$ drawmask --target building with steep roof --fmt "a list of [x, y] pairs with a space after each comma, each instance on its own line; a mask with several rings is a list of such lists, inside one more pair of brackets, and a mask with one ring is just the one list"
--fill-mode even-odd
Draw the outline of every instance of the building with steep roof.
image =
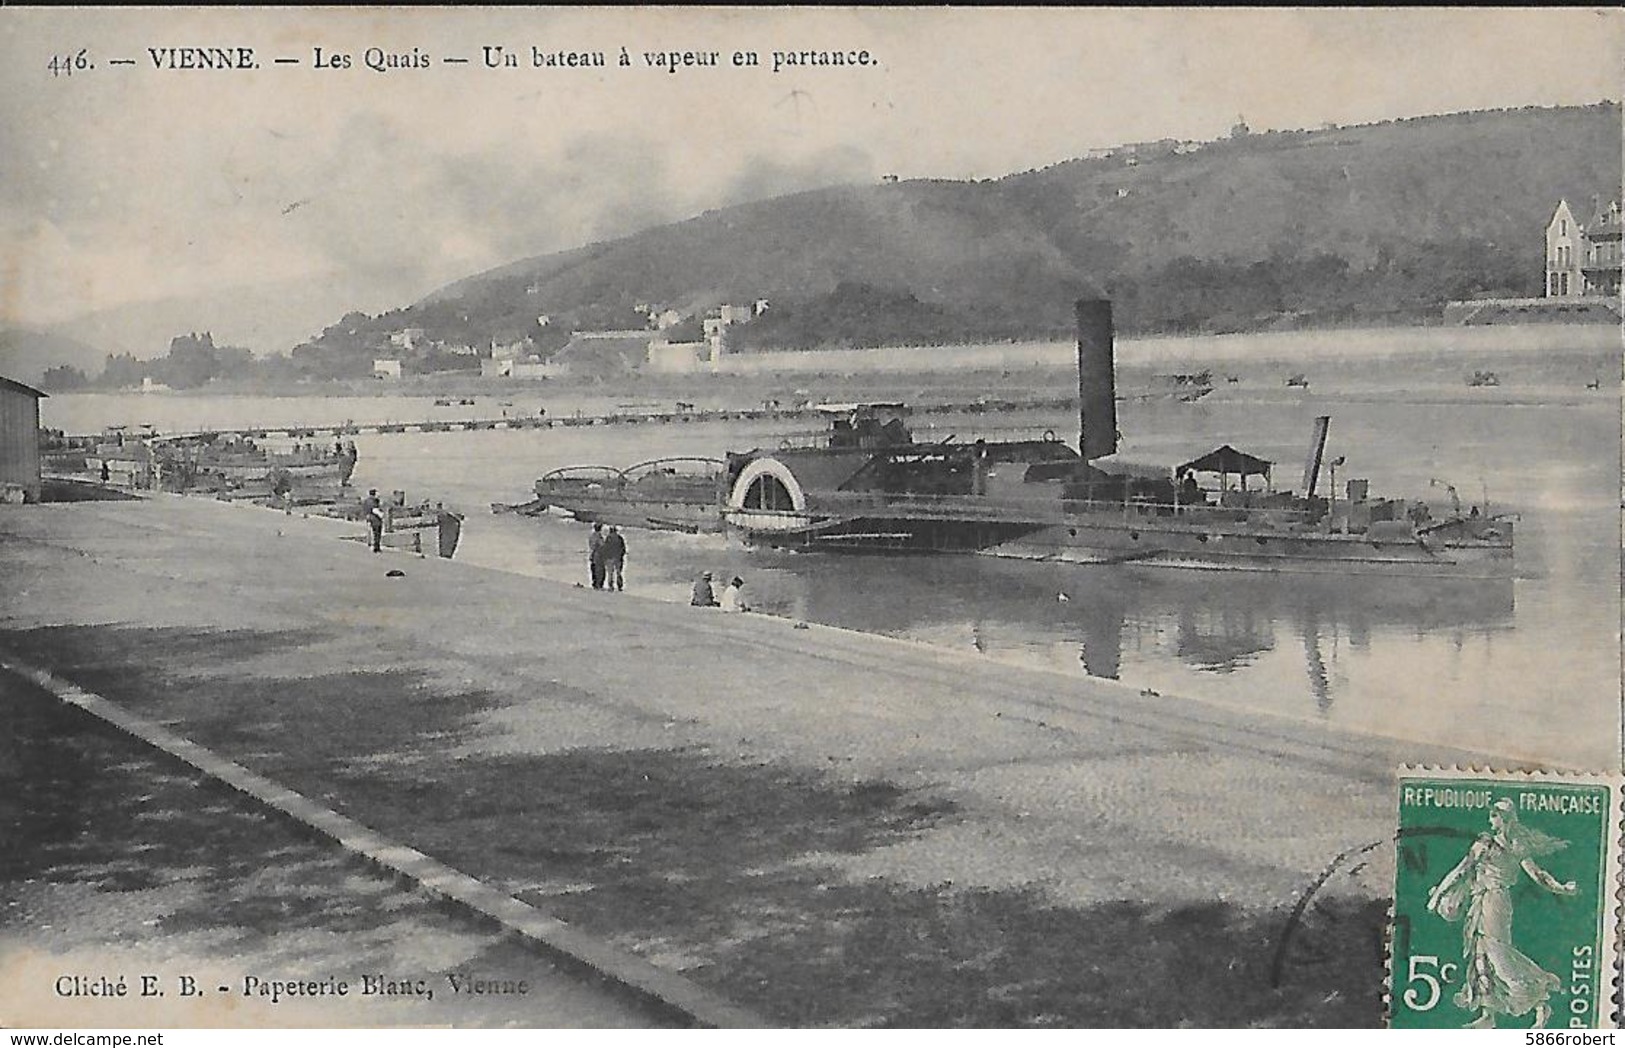
[[1545, 276], [1544, 292], [1546, 298], [1618, 297], [1621, 287], [1621, 208], [1617, 199], [1604, 208], [1599, 199], [1594, 197], [1592, 211], [1585, 224], [1578, 221], [1566, 200], [1560, 200], [1546, 229]]
[[1613, 201], [1604, 209], [1597, 209], [1584, 228], [1587, 249], [1582, 271], [1588, 294], [1617, 297], [1621, 290], [1622, 261], [1621, 244], [1622, 222], [1620, 201]]

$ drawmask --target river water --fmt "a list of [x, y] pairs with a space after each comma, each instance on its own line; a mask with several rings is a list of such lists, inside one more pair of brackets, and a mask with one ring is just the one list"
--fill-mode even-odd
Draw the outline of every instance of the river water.
[[[1518, 515], [1517, 578], [1503, 583], [1382, 578], [1306, 578], [1132, 566], [1056, 566], [980, 557], [841, 556], [745, 550], [724, 537], [630, 532], [627, 594], [683, 602], [698, 571], [746, 578], [748, 596], [761, 611], [1108, 679], [1160, 693], [1146, 700], [1222, 703], [1364, 732], [1463, 746], [1570, 767], [1613, 768], [1620, 753], [1620, 401], [1611, 391], [1543, 400], [1496, 390], [1464, 391], [1454, 370], [1376, 395], [1287, 392], [1276, 379], [1225, 386], [1197, 404], [1124, 402], [1118, 423], [1128, 445], [1154, 450], [1230, 444], [1277, 461], [1277, 484], [1295, 486], [1315, 415], [1333, 416], [1327, 459], [1346, 456], [1337, 478], [1369, 478], [1373, 494], [1429, 498], [1448, 506], [1447, 482], [1464, 502]], [[585, 527], [566, 518], [492, 514], [489, 504], [527, 501], [535, 478], [553, 467], [590, 462], [619, 466], [668, 455], [712, 456], [814, 435], [806, 422], [714, 422], [359, 436], [356, 483], [444, 501], [468, 514], [459, 560], [571, 583], [585, 582]], [[214, 427], [495, 417], [611, 410], [617, 398], [590, 392], [541, 398], [534, 392], [447, 408], [426, 397], [272, 398], [152, 395], [65, 395], [43, 401], [44, 424], [84, 433], [111, 423], [152, 424], [164, 431]], [[1075, 439], [1076, 419], [1063, 411], [996, 415], [915, 415], [916, 439], [1031, 437], [1048, 429]], [[1063, 395], [1072, 376], [1057, 373], [1054, 388]]]

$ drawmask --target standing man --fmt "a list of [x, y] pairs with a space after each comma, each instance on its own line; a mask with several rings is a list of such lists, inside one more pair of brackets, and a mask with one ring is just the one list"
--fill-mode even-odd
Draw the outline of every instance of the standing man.
[[384, 522], [383, 510], [376, 489], [369, 489], [368, 495], [362, 500], [361, 507], [364, 518], [370, 530], [372, 552], [379, 553], [381, 549], [381, 538]]
[[605, 541], [602, 524], [595, 522], [592, 527], [588, 542], [589, 563], [591, 586], [595, 590], [603, 588], [605, 571], [604, 566], [603, 552]]
[[626, 543], [624, 537], [619, 531], [617, 527], [612, 525], [604, 539], [603, 556], [606, 574], [606, 587], [615, 591], [621, 591], [625, 588], [623, 571], [626, 554]]

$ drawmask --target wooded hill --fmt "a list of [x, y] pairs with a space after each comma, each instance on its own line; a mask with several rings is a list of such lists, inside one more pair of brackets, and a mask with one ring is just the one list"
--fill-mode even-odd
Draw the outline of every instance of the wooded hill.
[[[1620, 192], [1622, 125], [1618, 103], [1486, 111], [1308, 131], [1247, 133], [1206, 144], [1147, 143], [988, 181], [927, 180], [833, 187], [721, 209], [613, 241], [523, 260], [460, 281], [412, 305], [374, 316], [350, 312], [276, 364], [296, 378], [367, 375], [375, 355], [395, 355], [390, 334], [421, 327], [425, 344], [408, 363], [415, 372], [478, 367], [478, 358], [454, 350], [522, 340], [545, 358], [568, 343], [570, 330], [641, 327], [637, 304], [678, 310], [694, 319], [719, 303], [771, 302], [765, 314], [728, 331], [732, 349], [764, 350], [1065, 337], [1071, 332], [1071, 302], [1082, 294], [1108, 295], [1123, 333], [1195, 333], [1436, 320], [1451, 299], [1539, 296], [1543, 277], [1543, 233], [1558, 199], [1566, 198], [1581, 221]], [[87, 367], [101, 351], [15, 329], [0, 333], [0, 365], [32, 382], [52, 363]], [[677, 331], [699, 335], [693, 319]]]
[[1580, 215], [1589, 215], [1593, 194], [1611, 200], [1621, 185], [1621, 113], [1615, 102], [1588, 106], [1487, 111], [1300, 132], [1243, 133], [1195, 148], [1156, 143], [982, 182], [922, 181], [828, 188], [719, 210], [618, 240], [522, 261], [462, 281], [393, 316], [404, 326], [418, 313], [464, 316], [476, 334], [527, 330], [539, 311], [577, 327], [623, 325], [637, 302], [694, 312], [718, 303], [770, 299], [770, 312], [731, 333], [738, 349], [917, 343], [1065, 335], [1079, 293], [1101, 292], [1115, 299], [1120, 328], [1128, 332], [1223, 331], [1436, 318], [1446, 301], [1477, 296], [1534, 296], [1541, 292], [1544, 228], [1560, 196]]
[[100, 366], [106, 354], [99, 349], [63, 335], [23, 328], [0, 328], [0, 375], [48, 390], [64, 387], [48, 380], [50, 376], [77, 374], [80, 379]]

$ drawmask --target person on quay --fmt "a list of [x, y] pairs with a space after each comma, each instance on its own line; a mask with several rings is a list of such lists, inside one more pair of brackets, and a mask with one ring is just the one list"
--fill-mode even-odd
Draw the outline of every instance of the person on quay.
[[589, 566], [591, 587], [596, 590], [603, 588], [605, 572], [603, 553], [605, 538], [602, 523], [595, 522], [589, 535], [588, 544]]
[[370, 530], [372, 552], [377, 553], [381, 551], [381, 539], [384, 523], [383, 508], [376, 489], [369, 489], [368, 495], [362, 500], [361, 507], [364, 518]]
[[448, 559], [453, 557], [459, 542], [463, 515], [446, 509], [442, 503], [436, 502], [436, 515], [438, 546], [438, 553], [441, 558]]
[[358, 453], [353, 440], [346, 445], [340, 445], [336, 440], [336, 450], [341, 458], [341, 468], [340, 487], [348, 487], [358, 459]]
[[627, 549], [625, 539], [616, 526], [612, 525], [605, 536], [602, 550], [603, 556], [606, 588], [619, 592], [624, 589], [624, 565]]
[[724, 590], [720, 602], [720, 606], [724, 612], [745, 612], [751, 610], [743, 597], [744, 580], [736, 575]]
[[271, 492], [275, 503], [283, 507], [285, 514], [291, 514], [293, 505], [293, 478], [291, 473], [286, 469], [279, 467], [271, 472]]
[[694, 582], [691, 593], [691, 606], [698, 607], [718, 607], [718, 601], [713, 591], [712, 582], [713, 576], [711, 572], [706, 571]]
[[1206, 501], [1193, 471], [1186, 469], [1181, 479], [1179, 491], [1179, 504], [1184, 507], [1205, 505]]

